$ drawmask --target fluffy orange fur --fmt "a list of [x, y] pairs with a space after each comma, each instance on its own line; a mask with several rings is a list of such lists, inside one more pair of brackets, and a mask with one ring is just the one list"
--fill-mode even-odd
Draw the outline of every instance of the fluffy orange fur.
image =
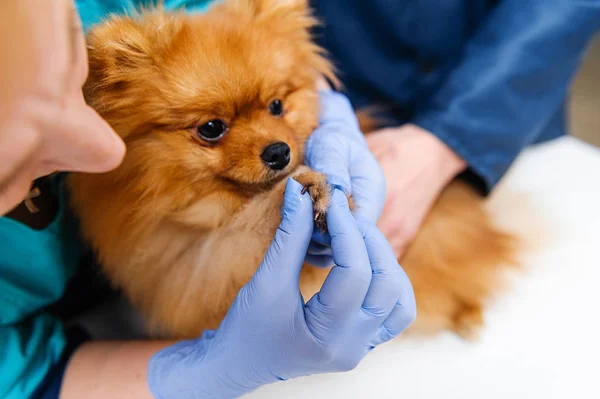
[[[127, 143], [128, 152], [122, 165], [115, 171], [101, 175], [73, 174], [69, 177], [72, 205], [80, 218], [83, 235], [91, 243], [107, 276], [146, 314], [156, 334], [178, 337], [197, 337], [204, 329], [217, 327], [240, 288], [252, 278], [281, 220], [280, 212], [286, 178], [292, 176], [311, 187], [317, 213], [325, 210], [330, 191], [321, 176], [302, 165], [304, 144], [318, 123], [318, 95], [314, 84], [321, 74], [335, 81], [333, 70], [320, 48], [311, 41], [309, 30], [315, 24], [305, 0], [228, 0], [201, 16], [152, 9], [130, 17], [113, 17], [93, 29], [88, 36], [90, 75], [84, 89], [86, 99], [113, 127]], [[471, 332], [482, 323], [482, 306], [497, 287], [501, 267], [513, 263], [514, 239], [493, 227], [482, 200], [468, 185], [455, 181], [444, 191], [401, 263], [413, 282], [418, 304], [418, 318], [412, 330], [427, 334], [447, 329], [463, 334]], [[291, 150], [291, 163], [280, 172], [268, 169], [259, 157], [264, 148], [274, 142], [286, 142]], [[196, 127], [216, 118], [229, 125], [229, 132], [215, 144], [198, 138]], [[317, 291], [328, 271], [305, 266], [301, 279], [301, 290], [306, 297]], [[283, 100], [284, 114], [279, 117], [269, 114], [268, 105], [275, 99]]]

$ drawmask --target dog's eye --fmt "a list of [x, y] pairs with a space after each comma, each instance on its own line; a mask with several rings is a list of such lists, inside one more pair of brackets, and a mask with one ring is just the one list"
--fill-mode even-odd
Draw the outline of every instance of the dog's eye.
[[268, 109], [271, 114], [275, 116], [281, 116], [283, 113], [283, 105], [281, 100], [274, 100], [274, 101], [270, 103]]
[[228, 127], [223, 121], [216, 119], [218, 120], [212, 120], [202, 125], [198, 126], [197, 131], [199, 137], [207, 141], [216, 141], [223, 137], [223, 135], [228, 131]]

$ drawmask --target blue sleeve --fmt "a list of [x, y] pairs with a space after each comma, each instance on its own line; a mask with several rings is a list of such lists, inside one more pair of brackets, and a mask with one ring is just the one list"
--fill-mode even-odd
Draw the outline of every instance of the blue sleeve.
[[489, 191], [503, 175], [521, 150], [533, 142], [564, 103], [570, 81], [577, 69], [588, 43], [600, 26], [600, 1], [532, 0], [502, 0], [466, 47], [461, 61], [426, 107], [419, 112], [413, 122], [436, 135], [463, 158], [469, 164], [471, 172], [481, 179], [484, 191]]

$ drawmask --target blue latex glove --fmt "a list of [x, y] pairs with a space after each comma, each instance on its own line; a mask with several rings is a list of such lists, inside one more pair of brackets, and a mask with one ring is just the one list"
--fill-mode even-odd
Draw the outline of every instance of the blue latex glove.
[[[356, 214], [376, 223], [380, 217], [385, 200], [386, 190], [385, 179], [382, 171], [374, 157], [369, 150], [363, 134], [360, 130], [355, 113], [347, 97], [339, 93], [329, 90], [320, 92], [321, 113], [319, 126], [313, 133], [307, 143], [305, 153], [305, 164], [315, 170], [327, 174], [328, 183], [348, 194], [352, 194], [357, 207]], [[330, 243], [330, 237], [315, 230], [306, 260], [316, 266], [330, 266], [332, 262]]]
[[351, 216], [345, 194], [335, 189], [327, 219], [335, 264], [320, 292], [305, 304], [298, 288], [298, 279], [313, 230], [312, 205], [309, 194], [301, 195], [302, 186], [290, 179], [286, 189], [282, 222], [264, 259], [253, 279], [241, 290], [218, 330], [204, 334], [200, 339], [182, 342], [159, 352], [151, 360], [149, 366], [149, 386], [156, 398], [230, 398], [240, 396], [266, 384], [301, 376], [353, 369], [374, 347], [395, 337], [411, 324], [416, 314], [414, 294], [408, 278], [398, 264], [391, 247], [372, 222]]

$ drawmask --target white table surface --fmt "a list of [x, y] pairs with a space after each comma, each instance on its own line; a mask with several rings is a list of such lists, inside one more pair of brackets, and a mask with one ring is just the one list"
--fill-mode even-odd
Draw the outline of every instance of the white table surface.
[[[398, 340], [379, 347], [370, 354], [357, 369], [349, 373], [310, 377], [267, 386], [252, 394], [250, 398], [412, 398], [476, 399], [565, 398], [600, 398], [600, 311], [600, 261], [598, 255], [600, 244], [600, 150], [569, 137], [528, 149], [518, 160], [495, 193], [494, 204], [498, 216], [513, 212], [510, 219], [503, 219], [510, 227], [546, 233], [533, 237], [541, 241], [541, 246], [525, 255], [525, 272], [513, 278], [510, 290], [490, 307], [486, 316], [486, 326], [477, 342], [468, 344], [449, 334], [426, 340]], [[543, 223], [534, 222], [511, 202], [516, 192], [525, 194], [534, 210], [543, 218]]]

